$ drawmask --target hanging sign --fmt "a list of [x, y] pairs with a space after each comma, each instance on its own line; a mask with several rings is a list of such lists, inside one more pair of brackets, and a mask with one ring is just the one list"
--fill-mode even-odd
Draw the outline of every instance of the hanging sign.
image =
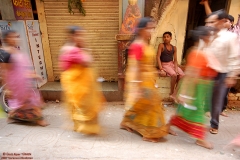
[[16, 20], [32, 20], [34, 19], [33, 14], [31, 3], [31, 0], [12, 0], [13, 7]]
[[42, 81], [39, 81], [38, 83], [38, 87], [40, 87], [46, 83], [47, 83], [47, 76], [45, 64], [43, 52], [42, 42], [41, 40], [41, 36], [39, 28], [39, 22], [36, 20], [28, 20], [27, 19], [26, 24], [28, 35], [29, 41], [32, 54], [33, 64], [34, 64], [35, 72], [42, 77]]

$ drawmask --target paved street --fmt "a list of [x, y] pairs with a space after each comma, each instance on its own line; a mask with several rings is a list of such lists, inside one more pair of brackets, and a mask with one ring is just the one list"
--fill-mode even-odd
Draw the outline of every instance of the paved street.
[[[176, 128], [172, 128], [180, 135], [176, 136], [169, 135], [159, 143], [153, 143], [142, 141], [141, 136], [119, 129], [119, 125], [124, 111], [122, 102], [107, 103], [105, 110], [101, 113], [100, 122], [103, 127], [101, 135], [95, 136], [86, 136], [72, 131], [72, 123], [69, 119], [62, 103], [48, 102], [44, 112], [45, 118], [50, 124], [48, 127], [43, 127], [31, 125], [15, 124], [7, 124], [5, 119], [0, 119], [0, 155], [4, 160], [4, 157], [21, 157], [45, 160], [56, 160], [60, 159], [71, 160], [75, 159], [78, 160], [85, 159], [94, 160], [146, 160], [200, 160], [212, 160], [217, 159], [217, 160], [240, 159], [240, 151], [233, 151], [233, 149], [225, 147], [230, 141], [240, 133], [240, 128], [239, 124], [240, 120], [240, 111], [229, 111], [229, 118], [221, 117], [221, 127], [218, 135], [210, 135], [209, 133], [207, 139], [214, 143], [214, 150], [208, 150], [195, 145], [193, 139], [189, 138], [189, 136]], [[171, 106], [165, 106], [167, 120], [174, 113], [175, 108]]]

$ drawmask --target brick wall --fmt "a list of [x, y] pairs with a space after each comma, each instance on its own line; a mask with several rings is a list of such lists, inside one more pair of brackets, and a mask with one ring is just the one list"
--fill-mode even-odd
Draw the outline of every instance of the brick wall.
[[240, 93], [235, 93], [237, 94], [231, 93], [229, 93], [228, 96], [228, 108], [233, 109], [240, 110]]

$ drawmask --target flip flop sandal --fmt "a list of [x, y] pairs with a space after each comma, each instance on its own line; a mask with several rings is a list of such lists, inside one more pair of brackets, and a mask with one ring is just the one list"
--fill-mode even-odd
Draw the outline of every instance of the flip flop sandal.
[[212, 134], [218, 134], [218, 130], [213, 128], [212, 128], [208, 131]]
[[219, 115], [226, 117], [227, 117], [229, 116], [225, 113], [223, 112]]

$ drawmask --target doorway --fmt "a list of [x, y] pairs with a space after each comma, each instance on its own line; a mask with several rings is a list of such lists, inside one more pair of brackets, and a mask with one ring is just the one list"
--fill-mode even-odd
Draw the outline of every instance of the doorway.
[[[199, 4], [201, 0], [189, 0], [188, 16], [186, 29], [186, 33], [184, 45], [184, 50], [182, 59], [184, 59], [188, 50], [193, 44], [193, 43], [189, 37], [189, 31], [192, 30], [198, 26], [206, 25], [205, 24], [205, 19], [206, 15], [205, 10], [203, 5]], [[228, 13], [230, 1], [228, 0], [209, 0], [209, 4], [212, 11], [215, 11], [221, 9], [225, 9]]]

